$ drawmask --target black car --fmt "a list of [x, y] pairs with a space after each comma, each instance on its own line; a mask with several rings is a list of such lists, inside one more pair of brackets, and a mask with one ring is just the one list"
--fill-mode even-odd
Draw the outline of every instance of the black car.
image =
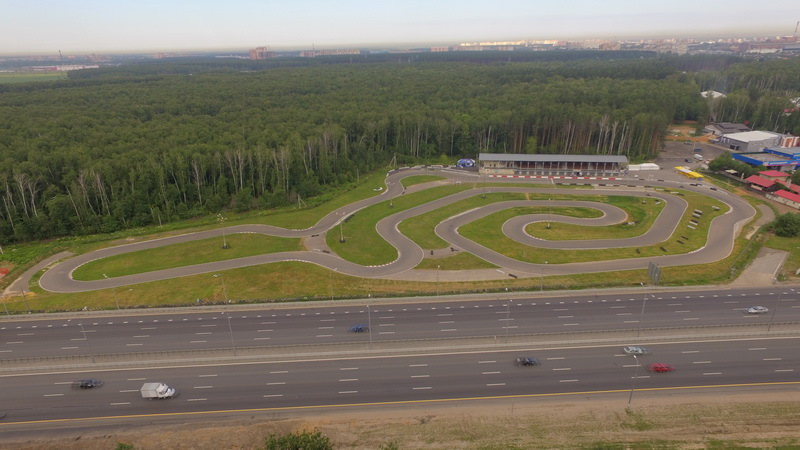
[[362, 324], [356, 324], [358, 325], [354, 325], [348, 329], [348, 332], [354, 333], [358, 333], [365, 332], [369, 330], [369, 326]]
[[89, 389], [101, 387], [104, 384], [103, 381], [96, 379], [83, 379], [85, 380], [80, 380], [73, 382], [72, 387], [75, 389]]
[[530, 357], [519, 357], [521, 358], [516, 358], [515, 363], [518, 366], [536, 366], [540, 365], [540, 361], [534, 358]]

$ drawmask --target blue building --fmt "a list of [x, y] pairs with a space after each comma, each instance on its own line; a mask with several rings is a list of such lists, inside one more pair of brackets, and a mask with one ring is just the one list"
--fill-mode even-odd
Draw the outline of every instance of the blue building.
[[732, 156], [735, 160], [741, 161], [759, 168], [767, 168], [787, 172], [797, 169], [800, 165], [800, 147], [794, 147], [790, 148], [766, 148], [760, 152], [738, 153], [733, 153]]

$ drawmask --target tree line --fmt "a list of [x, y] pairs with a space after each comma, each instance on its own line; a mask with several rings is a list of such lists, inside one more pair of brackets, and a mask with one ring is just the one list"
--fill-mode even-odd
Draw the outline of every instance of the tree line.
[[398, 61], [392, 56], [356, 62], [345, 57], [279, 63], [201, 61], [150, 63], [75, 72], [69, 80], [6, 86], [0, 92], [0, 242], [114, 231], [232, 209], [242, 210], [280, 206], [320, 194], [326, 187], [339, 185], [393, 162], [409, 164], [427, 160], [446, 161], [487, 152], [627, 155], [632, 161], [654, 157], [670, 120], [705, 119], [708, 105], [699, 97], [700, 87], [695, 76], [676, 69], [676, 58], [638, 55], [638, 58], [599, 58], [578, 52], [560, 60], [514, 60], [502, 51], [452, 60], [452, 54], [439, 61], [433, 55]]

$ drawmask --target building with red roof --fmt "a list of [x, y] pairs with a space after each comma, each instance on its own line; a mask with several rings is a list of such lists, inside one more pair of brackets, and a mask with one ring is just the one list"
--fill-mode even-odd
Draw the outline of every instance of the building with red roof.
[[784, 190], [780, 190], [770, 194], [767, 194], [767, 198], [779, 202], [796, 209], [800, 209], [800, 194], [789, 192]]
[[758, 175], [753, 175], [745, 179], [745, 182], [747, 182], [751, 188], [762, 191], [767, 192], [773, 192], [779, 188], [775, 181], [764, 178]]
[[759, 172], [759, 176], [760, 176], [769, 180], [783, 180], [788, 178], [791, 176], [788, 173], [775, 170], [767, 170]]

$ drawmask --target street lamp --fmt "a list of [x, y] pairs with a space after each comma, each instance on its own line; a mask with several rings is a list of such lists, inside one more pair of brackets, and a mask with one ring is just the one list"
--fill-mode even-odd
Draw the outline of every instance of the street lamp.
[[340, 234], [340, 238], [339, 242], [341, 243], [345, 243], [346, 241], [343, 235], [343, 225], [344, 219], [343, 219], [339, 222]]
[[28, 314], [31, 314], [31, 312], [25, 293], [24, 288], [22, 288], [21, 291], [23, 299], [25, 303]]
[[638, 378], [638, 372], [640, 365], [638, 361], [637, 355], [634, 354], [633, 356], [636, 363], [635, 375], [634, 376], [628, 402], [626, 409], [629, 410], [630, 408], [631, 403], [634, 390], [635, 390], [636, 382]]
[[225, 277], [221, 274], [214, 274], [213, 277], [222, 279], [221, 280], [221, 284], [222, 286], [225, 303], [229, 303], [224, 278]]
[[92, 363], [95, 363], [95, 359], [93, 355], [92, 349], [86, 333], [83, 325], [80, 323], [79, 325], [81, 329], [84, 339], [87, 344], [87, 345]]
[[[545, 266], [542, 266], [542, 268], [540, 274], [540, 291], [543, 291], [543, 284], [544, 272]], [[544, 264], [546, 265], [549, 263], [545, 259]]]
[[438, 297], [439, 293], [439, 273], [440, 265], [437, 265], [436, 278], [436, 294]]
[[233, 351], [234, 356], [236, 356], [236, 348], [233, 334], [232, 330], [231, 319], [229, 312], [224, 312], [226, 315], [228, 323], [230, 336], [231, 344]]
[[[116, 309], [119, 310], [120, 308], [116, 292], [116, 286], [114, 285], [112, 285], [113, 294], [116, 306]], [[104, 272], [103, 275], [105, 279], [109, 279], [109, 278]]]
[[371, 316], [371, 312], [370, 305], [367, 305], [368, 317], [368, 326], [369, 340], [369, 344], [370, 350], [372, 347], [372, 337]]
[[[768, 332], [770, 332], [771, 328], [772, 327], [775, 315], [781, 301], [782, 291], [780, 289], [778, 298], [772, 312], [769, 325], [768, 326]], [[796, 293], [795, 290], [790, 288], [789, 290], [793, 293]]]
[[223, 223], [226, 219], [225, 217], [218, 213], [217, 218], [221, 227], [223, 240], [223, 244], [222, 249], [228, 249], [229, 247], [226, 240], [225, 229]]
[[[637, 338], [641, 336], [640, 335], [643, 319], [645, 308], [647, 298], [647, 294], [645, 294], [640, 315], [639, 325], [637, 331]], [[650, 295], [654, 297], [651, 293]]]

